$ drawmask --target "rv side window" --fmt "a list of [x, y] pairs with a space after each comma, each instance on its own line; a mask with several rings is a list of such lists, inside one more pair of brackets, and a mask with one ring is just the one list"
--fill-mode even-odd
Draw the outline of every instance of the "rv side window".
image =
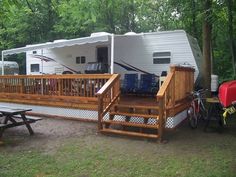
[[76, 57], [76, 64], [80, 64], [81, 62], [80, 58], [81, 59], [80, 57]]
[[86, 63], [85, 56], [81, 56], [81, 64], [82, 64]]
[[31, 72], [39, 72], [39, 64], [31, 64]]
[[76, 64], [82, 64], [86, 63], [86, 57], [84, 56], [79, 56], [77, 57], [76, 58]]
[[153, 55], [153, 64], [169, 64], [171, 60], [171, 52], [154, 52]]
[[37, 54], [37, 51], [33, 51], [33, 54]]

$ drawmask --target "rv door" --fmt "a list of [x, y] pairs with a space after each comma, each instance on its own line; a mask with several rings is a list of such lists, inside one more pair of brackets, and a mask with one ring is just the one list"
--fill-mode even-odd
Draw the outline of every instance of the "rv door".
[[107, 68], [105, 72], [107, 73], [108, 71], [108, 47], [98, 47], [97, 50], [97, 61], [98, 63], [102, 63]]

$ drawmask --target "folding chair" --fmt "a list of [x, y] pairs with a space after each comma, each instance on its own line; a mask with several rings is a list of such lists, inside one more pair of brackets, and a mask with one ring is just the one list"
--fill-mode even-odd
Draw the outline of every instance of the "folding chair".
[[154, 94], [156, 93], [158, 88], [157, 89], [157, 85], [156, 76], [153, 74], [141, 74], [140, 83], [138, 91], [138, 93], [143, 94]]
[[138, 85], [138, 74], [136, 73], [134, 74], [125, 74], [124, 77], [123, 85], [122, 90], [123, 93], [135, 93], [137, 91]]

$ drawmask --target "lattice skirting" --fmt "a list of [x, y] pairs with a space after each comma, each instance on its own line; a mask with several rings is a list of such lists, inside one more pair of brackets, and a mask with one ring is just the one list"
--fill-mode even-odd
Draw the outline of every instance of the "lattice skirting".
[[85, 110], [68, 108], [58, 107], [51, 107], [47, 106], [31, 105], [22, 104], [10, 103], [0, 102], [0, 106], [10, 106], [18, 108], [30, 108], [32, 109], [32, 113], [47, 115], [53, 116], [57, 116], [65, 118], [72, 118], [79, 119], [92, 120], [96, 121], [98, 116], [98, 115], [97, 111]]
[[[31, 108], [33, 113], [40, 114], [44, 114], [53, 116], [57, 116], [67, 118], [71, 118], [83, 120], [88, 120], [97, 121], [98, 115], [97, 111], [86, 110], [57, 107], [53, 107], [34, 105], [28, 105], [22, 104], [10, 103], [0, 102], [0, 106], [10, 106], [18, 108], [25, 108], [23, 109]], [[175, 127], [184, 120], [187, 116], [187, 112], [186, 110], [182, 112], [173, 117], [168, 117], [166, 123], [166, 128], [170, 128], [170, 129]], [[130, 123], [131, 122], [138, 123], [144, 123], [144, 118], [138, 117], [133, 117], [129, 118]], [[115, 116], [114, 119], [116, 121], [124, 121], [128, 118], [124, 116]], [[149, 118], [147, 124], [151, 124], [155, 125], [157, 123], [157, 119]], [[109, 114], [106, 114], [104, 118], [106, 120], [110, 119], [109, 118]]]
[[[177, 126], [185, 119], [187, 118], [187, 111], [185, 110], [181, 112], [180, 113], [173, 117], [169, 117], [167, 118], [165, 127], [169, 129], [175, 128]], [[129, 121], [135, 123], [144, 123], [144, 118], [138, 117], [131, 117]], [[126, 117], [124, 116], [115, 116], [113, 120], [116, 121], [125, 121]], [[149, 118], [147, 124], [155, 125], [157, 122], [157, 120], [152, 118]], [[105, 119], [108, 120], [108, 115], [106, 115]]]
[[166, 128], [170, 128], [170, 129], [174, 128], [180, 124], [183, 120], [187, 118], [187, 110], [185, 110], [181, 112], [180, 113], [173, 117], [168, 117], [166, 123]]

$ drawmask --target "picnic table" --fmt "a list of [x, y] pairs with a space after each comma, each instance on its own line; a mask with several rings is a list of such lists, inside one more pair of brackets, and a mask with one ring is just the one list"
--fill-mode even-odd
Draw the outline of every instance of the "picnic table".
[[26, 117], [26, 112], [33, 110], [31, 109], [26, 109], [16, 108], [10, 107], [0, 106], [0, 139], [2, 135], [5, 129], [6, 129], [18, 126], [25, 125], [27, 128], [31, 136], [32, 135], [34, 134], [32, 127], [31, 128], [30, 123], [33, 123], [39, 120], [41, 120], [41, 118], [38, 118]]

